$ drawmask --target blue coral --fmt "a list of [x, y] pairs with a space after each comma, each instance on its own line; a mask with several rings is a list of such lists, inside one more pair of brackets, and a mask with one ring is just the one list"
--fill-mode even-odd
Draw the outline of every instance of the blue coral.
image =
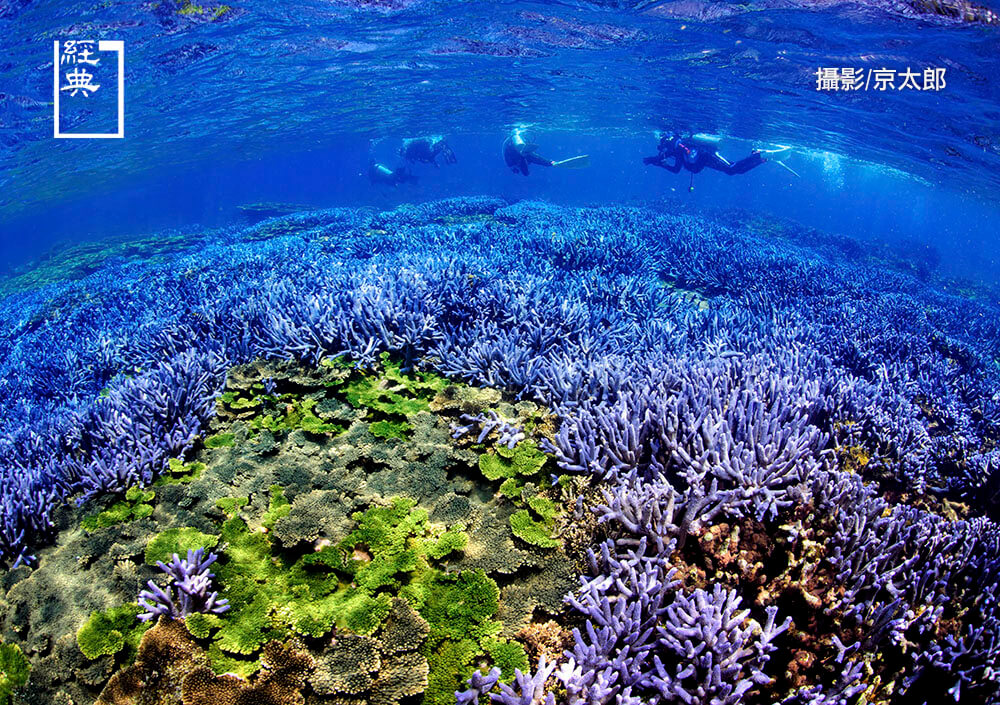
[[458, 439], [469, 433], [478, 426], [480, 431], [475, 443], [482, 443], [495, 430], [498, 435], [497, 444], [513, 449], [520, 441], [525, 439], [526, 435], [523, 430], [513, 425], [507, 420], [502, 418], [496, 411], [489, 410], [485, 413], [474, 416], [467, 414], [462, 414], [460, 419], [465, 425], [454, 424], [452, 437]]
[[217, 560], [218, 556], [211, 552], [206, 558], [203, 547], [195, 550], [188, 549], [186, 559], [181, 559], [175, 552], [169, 564], [158, 561], [157, 566], [172, 579], [166, 591], [151, 580], [147, 583], [147, 589], [139, 593], [138, 604], [147, 611], [137, 616], [141, 621], [148, 621], [163, 616], [174, 619], [181, 619], [195, 613], [212, 614], [222, 614], [229, 610], [228, 599], [219, 598], [217, 591], [211, 589], [214, 574], [209, 571], [210, 566]]
[[[922, 510], [890, 506], [856, 476], [837, 470], [837, 448], [864, 447], [871, 475], [890, 479], [911, 496], [957, 498], [984, 515], [998, 509], [1000, 408], [1000, 307], [951, 294], [907, 274], [857, 262], [856, 245], [805, 231], [764, 236], [742, 226], [625, 207], [574, 209], [539, 203], [466, 198], [398, 208], [390, 213], [348, 208], [301, 213], [199, 236], [197, 245], [142, 263], [109, 258], [87, 277], [20, 291], [0, 302], [0, 555], [8, 565], [23, 561], [53, 533], [58, 507], [148, 483], [199, 443], [228, 367], [260, 356], [308, 363], [345, 353], [364, 366], [388, 351], [404, 362], [544, 403], [561, 419], [552, 452], [562, 472], [592, 474], [614, 487], [601, 516], [617, 533], [595, 558], [595, 574], [573, 599], [591, 625], [580, 631], [572, 659], [593, 669], [595, 681], [583, 685], [560, 664], [563, 685], [630, 702], [653, 691], [692, 694], [686, 666], [664, 662], [671, 625], [687, 618], [711, 626], [733, 651], [713, 653], [711, 662], [733, 671], [732, 691], [706, 680], [704, 699], [731, 700], [766, 676], [767, 630], [781, 631], [781, 616], [755, 615], [760, 634], [748, 636], [728, 592], [669, 589], [671, 556], [698, 527], [718, 519], [772, 522], [797, 506], [819, 506], [837, 525], [831, 560], [846, 590], [838, 607], [865, 632], [868, 645], [842, 644], [842, 674], [832, 682], [793, 694], [787, 702], [840, 702], [860, 693], [857, 650], [925, 633], [958, 583], [995, 595], [1000, 552], [997, 526], [984, 518], [950, 522]], [[905, 688], [952, 663], [953, 693], [996, 698], [1000, 613], [994, 599], [972, 604], [980, 625], [913, 650]], [[653, 606], [591, 592], [617, 570], [624, 584], [655, 585], [663, 599]], [[466, 422], [515, 444], [519, 430], [485, 416]], [[624, 658], [617, 620], [627, 620], [642, 638]], [[625, 612], [604, 614], [605, 597]]]

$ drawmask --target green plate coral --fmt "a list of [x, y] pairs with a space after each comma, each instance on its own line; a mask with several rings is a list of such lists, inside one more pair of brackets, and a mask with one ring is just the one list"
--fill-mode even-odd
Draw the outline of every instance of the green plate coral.
[[5, 705], [10, 703], [15, 691], [27, 683], [30, 672], [30, 664], [17, 644], [0, 643], [0, 704]]
[[[400, 698], [419, 695], [427, 705], [447, 705], [476, 667], [498, 665], [505, 680], [531, 661], [517, 635], [539, 614], [553, 616], [563, 610], [562, 595], [575, 584], [573, 564], [551, 537], [561, 508], [544, 471], [548, 460], [531, 437], [509, 449], [490, 438], [482, 445], [452, 438], [452, 426], [463, 414], [492, 410], [524, 429], [550, 427], [546, 415], [531, 403], [504, 404], [499, 391], [456, 385], [432, 373], [405, 371], [400, 363], [385, 356], [370, 369], [362, 369], [341, 358], [330, 358], [315, 368], [260, 361], [231, 370], [201, 448], [186, 460], [173, 460], [153, 491], [135, 488], [102, 519], [89, 520], [106, 527], [72, 549], [78, 555], [40, 561], [39, 578], [60, 566], [81, 573], [84, 605], [107, 600], [108, 588], [124, 605], [68, 620], [83, 658], [110, 656], [120, 669], [106, 685], [116, 687], [142, 674], [151, 678], [144, 697], [179, 703], [156, 689], [173, 681], [154, 678], [155, 662], [135, 656], [142, 634], [153, 630], [136, 619], [135, 595], [156, 572], [155, 563], [200, 547], [215, 553], [213, 586], [231, 607], [222, 615], [191, 614], [184, 621], [187, 643], [214, 689], [236, 673], [250, 689], [268, 678], [265, 654], [275, 644], [299, 644], [317, 664], [308, 681], [314, 695], [340, 700], [362, 697], [394, 704]], [[89, 696], [82, 668], [71, 692], [47, 670], [36, 672], [38, 693], [70, 692], [76, 700]], [[177, 631], [167, 627], [148, 639], [150, 649]], [[528, 515], [525, 532], [516, 521], [520, 510]], [[108, 668], [107, 658], [85, 668]], [[147, 514], [147, 522], [133, 522], [133, 514]]]
[[129, 654], [134, 654], [138, 646], [141, 636], [150, 625], [136, 619], [143, 610], [136, 604], [126, 604], [103, 611], [94, 612], [77, 633], [77, 643], [82, 653], [89, 659], [95, 659], [103, 655], [113, 655], [125, 650]]
[[216, 546], [219, 540], [217, 536], [203, 533], [191, 527], [178, 527], [169, 529], [155, 536], [147, 545], [144, 556], [147, 565], [155, 566], [159, 560], [167, 564], [175, 553], [184, 558], [189, 550], [196, 550], [200, 548], [210, 549]]
[[136, 485], [126, 491], [125, 499], [116, 503], [106, 510], [86, 516], [81, 521], [81, 527], [88, 531], [92, 531], [147, 517], [152, 513], [153, 509], [151, 503], [155, 496], [154, 492], [150, 490], [144, 490]]

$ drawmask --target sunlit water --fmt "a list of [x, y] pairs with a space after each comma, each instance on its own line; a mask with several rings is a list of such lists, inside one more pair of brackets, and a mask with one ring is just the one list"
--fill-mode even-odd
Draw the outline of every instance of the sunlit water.
[[[0, 229], [1, 266], [8, 268], [60, 241], [230, 222], [240, 203], [280, 199], [319, 206], [415, 201], [457, 194], [486, 193], [574, 202], [680, 200], [670, 208], [742, 206], [860, 237], [923, 241], [945, 252], [945, 262], [964, 273], [993, 276], [1000, 170], [1000, 86], [995, 78], [1000, 28], [917, 12], [906, 3], [762, 2], [745, 5], [678, 0], [662, 3], [365, 1], [194, 5], [174, 1], [135, 3], [8, 2], [0, 5]], [[122, 140], [56, 140], [52, 138], [52, 40], [121, 39], [126, 45], [126, 138]], [[640, 158], [655, 151], [655, 132], [669, 130], [720, 134], [723, 154], [737, 159], [753, 146], [792, 145], [788, 163], [802, 178], [769, 165], [741, 178], [702, 173], [689, 194], [687, 178], [643, 167]], [[456, 168], [425, 171], [416, 188], [373, 190], [363, 175], [372, 157], [392, 162], [400, 137], [430, 132], [450, 134], [460, 158]], [[946, 87], [939, 91], [818, 91], [815, 72], [821, 67], [945, 70]], [[555, 155], [590, 152], [595, 164], [588, 172], [539, 173], [526, 180], [507, 171], [499, 159], [499, 143], [514, 124], [533, 125], [536, 139]]]

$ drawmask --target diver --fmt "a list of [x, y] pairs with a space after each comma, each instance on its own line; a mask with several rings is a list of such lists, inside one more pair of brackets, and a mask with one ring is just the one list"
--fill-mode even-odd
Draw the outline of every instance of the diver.
[[[784, 147], [773, 150], [753, 150], [750, 155], [734, 163], [727, 160], [718, 153], [717, 139], [701, 134], [682, 137], [676, 133], [660, 138], [657, 157], [644, 157], [643, 164], [658, 166], [674, 173], [679, 173], [683, 168], [692, 173], [689, 191], [693, 190], [693, 175], [706, 167], [730, 175], [743, 174], [769, 160], [763, 155], [785, 152], [790, 148]], [[797, 176], [795, 172], [780, 161], [775, 160], [776, 163]], [[668, 163], [673, 158], [673, 164]]]
[[432, 164], [440, 166], [437, 160], [440, 155], [445, 164], [457, 164], [457, 157], [443, 136], [428, 136], [424, 137], [404, 139], [398, 154], [410, 163], [418, 162]]
[[521, 128], [515, 128], [504, 141], [502, 150], [503, 158], [506, 164], [513, 172], [528, 176], [529, 172], [528, 164], [533, 164], [541, 166], [579, 169], [589, 166], [589, 155], [582, 155], [562, 160], [555, 161], [542, 157], [536, 153], [538, 146], [525, 140]]
[[368, 173], [369, 179], [372, 184], [380, 184], [389, 185], [396, 187], [402, 183], [416, 183], [418, 180], [416, 176], [410, 172], [406, 166], [400, 166], [395, 169], [391, 169], [383, 164], [372, 161], [370, 164]]

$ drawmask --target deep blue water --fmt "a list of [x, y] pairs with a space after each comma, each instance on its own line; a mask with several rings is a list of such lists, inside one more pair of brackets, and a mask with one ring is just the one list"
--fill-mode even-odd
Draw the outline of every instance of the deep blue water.
[[[204, 4], [187, 11], [185, 2], [0, 2], [0, 270], [15, 267], [58, 242], [225, 224], [237, 218], [236, 206], [255, 201], [285, 201], [318, 206], [396, 203], [482, 193], [569, 203], [648, 202], [663, 199], [667, 209], [746, 208], [856, 237], [922, 243], [940, 251], [947, 272], [993, 279], [999, 275], [1000, 87], [995, 77], [1000, 53], [1000, 28], [919, 11], [919, 4], [777, 1], [742, 4], [688, 0], [660, 3], [390, 1]], [[122, 39], [126, 47], [126, 137], [122, 140], [56, 140], [52, 138], [52, 39]], [[755, 146], [791, 145], [787, 163], [800, 177], [768, 164], [742, 177], [702, 172], [688, 193], [688, 177], [642, 166], [641, 157], [655, 153], [656, 131], [704, 132], [722, 136], [721, 153], [734, 161]], [[394, 166], [400, 138], [427, 133], [447, 134], [460, 160], [455, 167], [420, 168], [417, 186], [373, 189], [364, 174], [372, 157]], [[940, 91], [818, 92], [814, 72], [819, 67], [945, 69], [947, 86]], [[587, 171], [538, 170], [528, 179], [509, 173], [500, 160], [500, 143], [509, 128], [526, 123], [547, 156], [593, 155]]]

